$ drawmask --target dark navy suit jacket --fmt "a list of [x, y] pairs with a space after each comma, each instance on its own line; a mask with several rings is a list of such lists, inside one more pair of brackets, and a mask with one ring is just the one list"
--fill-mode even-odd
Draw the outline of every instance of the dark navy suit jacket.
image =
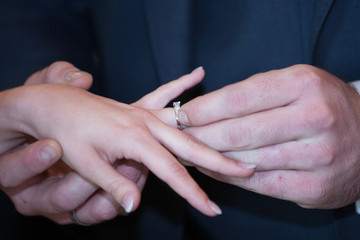
[[[256, 73], [285, 67], [300, 63], [311, 64], [324, 69], [347, 81], [360, 80], [360, 2], [355, 0], [319, 0], [315, 1], [261, 0], [195, 0], [170, 1], [166, 0], [107, 0], [99, 1], [41, 0], [25, 1], [17, 0], [2, 4], [0, 11], [0, 84], [2, 89], [18, 86], [33, 72], [57, 60], [67, 60], [95, 75], [95, 84], [92, 91], [123, 102], [131, 103], [158, 86], [182, 75], [201, 65], [207, 72], [204, 82], [180, 98], [185, 101], [192, 97], [244, 79]], [[215, 218], [202, 216], [154, 177], [150, 177], [144, 191], [142, 205], [136, 212], [127, 217], [120, 217], [112, 221], [86, 229], [75, 226], [59, 227], [40, 218], [30, 218], [20, 217], [9, 208], [6, 216], [10, 219], [0, 225], [8, 227], [3, 232], [19, 239], [31, 236], [45, 239], [48, 233], [54, 235], [52, 239], [163, 239], [263, 239], [267, 237], [274, 239], [357, 239], [360, 234], [360, 216], [355, 214], [353, 205], [337, 210], [312, 210], [300, 208], [295, 204], [255, 194], [208, 178], [190, 170], [199, 183], [223, 210], [223, 215]], [[4, 205], [8, 203], [3, 195]], [[22, 231], [14, 234], [14, 229]]]

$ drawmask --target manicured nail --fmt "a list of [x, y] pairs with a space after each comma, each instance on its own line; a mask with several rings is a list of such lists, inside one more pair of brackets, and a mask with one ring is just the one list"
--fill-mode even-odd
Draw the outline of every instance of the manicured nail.
[[257, 165], [250, 163], [238, 162], [238, 165], [244, 168], [250, 169], [254, 169], [258, 166]]
[[121, 205], [125, 211], [126, 213], [130, 213], [131, 212], [133, 207], [133, 203], [134, 201], [132, 195], [128, 193], [123, 199], [121, 203]]
[[200, 66], [198, 67], [191, 72], [192, 73], [193, 73], [198, 70], [203, 69], [203, 68], [204, 67]]
[[210, 200], [208, 200], [208, 205], [212, 211], [218, 215], [221, 215], [222, 213], [222, 211], [219, 206], [212, 201]]
[[84, 72], [79, 70], [75, 70], [73, 71], [72, 71], [66, 74], [65, 79], [68, 83], [69, 82], [73, 81], [79, 78], [84, 75]]
[[50, 146], [47, 146], [43, 147], [40, 151], [40, 155], [41, 159], [48, 162], [53, 160], [58, 156], [58, 152], [52, 147]]

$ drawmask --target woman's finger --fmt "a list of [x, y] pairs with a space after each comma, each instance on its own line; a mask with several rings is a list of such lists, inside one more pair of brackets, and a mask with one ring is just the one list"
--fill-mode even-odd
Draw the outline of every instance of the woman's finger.
[[146, 137], [142, 139], [142, 141], [137, 143], [138, 148], [143, 150], [147, 154], [136, 153], [131, 157], [134, 159], [139, 159], [151, 171], [158, 177], [165, 182], [176, 192], [190, 203], [194, 207], [204, 214], [211, 216], [215, 216], [221, 212], [217, 205], [210, 200], [206, 194], [192, 178], [185, 168], [174, 157], [171, 153], [170, 153], [154, 139], [151, 137]]
[[[106, 192], [101, 189], [98, 189], [95, 194], [82, 205], [75, 209], [78, 220], [85, 224], [96, 224], [108, 220], [112, 219], [118, 215], [126, 215], [127, 213], [119, 203], [115, 200], [113, 196]], [[130, 160], [123, 159], [118, 162], [116, 167], [117, 171], [122, 175], [137, 184], [140, 190], [144, 186], [146, 178], [148, 171], [143, 165], [137, 162]], [[69, 221], [73, 220], [67, 216]]]
[[[83, 151], [79, 151], [78, 150], [77, 155], [72, 155], [70, 159], [82, 159], [86, 158], [86, 164], [82, 161], [71, 161], [71, 168], [78, 169], [78, 173], [86, 179], [91, 181], [94, 184], [98, 186], [113, 196], [116, 201], [121, 204], [125, 211], [128, 213], [136, 209], [140, 201], [140, 191], [136, 184], [131, 180], [119, 173], [107, 160], [103, 159], [104, 156], [101, 155], [97, 152], [92, 149], [84, 149]], [[81, 153], [86, 150], [87, 154], [83, 154]], [[70, 162], [69, 160], [65, 160], [66, 162]], [[122, 151], [119, 148], [118, 151]]]
[[247, 177], [251, 175], [254, 171], [255, 166], [251, 164], [252, 165], [242, 165], [237, 162], [223, 156], [217, 151], [209, 147], [198, 140], [180, 131], [169, 126], [165, 126], [163, 131], [159, 134], [161, 132], [157, 131], [152, 133], [166, 148], [177, 156], [196, 165], [224, 174], [232, 176], [243, 177]]
[[147, 109], [159, 109], [165, 107], [170, 101], [197, 84], [203, 79], [205, 73], [202, 67], [199, 67], [189, 74], [183, 76], [176, 80], [170, 82], [161, 86], [154, 91], [146, 95], [132, 105], [141, 107]]

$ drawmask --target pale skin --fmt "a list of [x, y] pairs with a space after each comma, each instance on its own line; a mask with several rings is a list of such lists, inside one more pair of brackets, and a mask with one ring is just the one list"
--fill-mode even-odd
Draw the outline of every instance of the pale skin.
[[[357, 147], [360, 139], [357, 130], [359, 126], [359, 96], [353, 89], [334, 76], [314, 67], [303, 65], [298, 65], [285, 69], [273, 71], [256, 75], [242, 82], [236, 83], [195, 99], [182, 106], [180, 116], [182, 123], [188, 126], [184, 131], [200, 140], [229, 157], [256, 165], [256, 173], [250, 178], [231, 177], [227, 175], [216, 173], [205, 168], [199, 167], [202, 171], [219, 180], [266, 195], [295, 202], [305, 208], [337, 208], [346, 205], [359, 199], [359, 152]], [[171, 125], [175, 126], [172, 109], [166, 109], [155, 113], [159, 118]], [[199, 69], [197, 73], [201, 79], [205, 73]], [[133, 169], [134, 175], [140, 175]], [[186, 160], [187, 164], [193, 165]]]
[[[9, 174], [5, 171], [1, 172], [1, 187], [11, 198], [20, 212], [27, 215], [44, 215], [63, 225], [70, 222], [67, 212], [77, 208], [79, 219], [87, 223], [94, 223], [114, 217], [114, 209], [118, 214], [120, 206], [129, 212], [133, 211], [138, 206], [140, 199], [140, 189], [146, 177], [146, 170], [141, 170], [143, 164], [189, 202], [193, 206], [206, 215], [215, 216], [220, 210], [199, 187], [172, 154], [192, 162], [192, 164], [233, 176], [242, 177], [250, 176], [254, 170], [240, 165], [235, 161], [223, 156], [216, 151], [161, 121], [151, 113], [139, 107], [142, 103], [146, 107], [161, 108], [171, 99], [201, 80], [196, 72], [159, 89], [155, 95], [148, 95], [132, 106], [120, 103], [94, 95], [81, 89], [59, 84], [30, 85], [6, 91], [1, 93], [1, 109], [3, 118], [1, 122], [1, 157], [0, 164], [4, 166], [26, 166], [20, 172], [26, 172], [22, 178], [14, 170]], [[55, 168], [51, 173], [59, 177], [50, 177], [46, 174], [35, 176], [37, 171], [46, 169], [45, 165], [37, 169], [39, 159], [40, 147], [51, 146], [55, 151], [48, 164], [48, 167], [57, 160], [62, 153], [62, 159], [68, 166], [77, 171], [80, 175], [73, 172], [63, 175], [63, 168]], [[13, 153], [27, 141], [29, 135], [41, 140]], [[108, 206], [109, 212], [102, 212], [102, 216], [91, 216], [92, 213], [98, 214], [101, 204]], [[99, 185], [106, 192], [98, 192], [90, 200], [86, 201], [96, 190]], [[135, 160], [123, 162], [117, 160], [124, 158]], [[28, 157], [29, 161], [23, 161], [20, 157]], [[26, 177], [35, 177], [25, 182]], [[10, 159], [18, 160], [10, 163]], [[32, 160], [36, 165], [31, 165]], [[55, 200], [55, 196], [61, 198]]]
[[215, 173], [207, 169], [202, 169], [203, 172], [221, 181], [269, 196], [294, 202], [303, 207], [310, 208], [330, 209], [342, 207], [360, 199], [360, 131], [360, 98], [357, 92], [350, 86], [331, 74], [311, 66], [303, 65], [296, 65], [289, 68], [258, 74], [242, 82], [236, 83], [192, 100], [181, 108], [180, 118], [183, 124], [189, 126], [184, 131], [227, 156], [240, 161], [251, 163], [257, 165], [255, 174], [249, 178], [237, 178]]

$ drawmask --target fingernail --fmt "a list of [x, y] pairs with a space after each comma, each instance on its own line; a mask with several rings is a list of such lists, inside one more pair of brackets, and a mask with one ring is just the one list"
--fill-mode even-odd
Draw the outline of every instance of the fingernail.
[[130, 213], [131, 212], [133, 207], [133, 203], [134, 201], [132, 195], [128, 193], [123, 199], [121, 203], [121, 205], [125, 211], [126, 213]]
[[179, 114], [179, 120], [182, 125], [188, 126], [190, 125], [189, 122], [186, 112], [182, 111], [180, 107]]
[[66, 74], [65, 79], [68, 83], [69, 82], [73, 81], [79, 78], [84, 75], [84, 72], [79, 70], [74, 70], [76, 71], [72, 71]]
[[58, 155], [58, 153], [53, 147], [49, 146], [47, 146], [43, 147], [40, 151], [40, 155], [41, 159], [48, 162], [55, 159]]
[[200, 66], [198, 67], [191, 72], [192, 73], [196, 72], [197, 70], [204, 69], [202, 68], [204, 67]]
[[208, 205], [212, 211], [218, 215], [221, 215], [222, 213], [222, 211], [219, 206], [212, 201], [210, 200], [208, 200]]
[[241, 167], [249, 169], [254, 169], [258, 166], [257, 165], [249, 163], [239, 162], [238, 161], [238, 165]]

